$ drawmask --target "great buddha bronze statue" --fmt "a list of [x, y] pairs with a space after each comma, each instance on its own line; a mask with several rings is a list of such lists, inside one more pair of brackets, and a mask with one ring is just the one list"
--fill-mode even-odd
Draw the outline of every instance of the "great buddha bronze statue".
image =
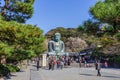
[[64, 51], [65, 47], [64, 42], [60, 40], [61, 36], [61, 34], [59, 33], [55, 33], [54, 35], [54, 39], [50, 41], [49, 40], [48, 47], [48, 54], [51, 55], [58, 55], [56, 56], [63, 55], [67, 55]]

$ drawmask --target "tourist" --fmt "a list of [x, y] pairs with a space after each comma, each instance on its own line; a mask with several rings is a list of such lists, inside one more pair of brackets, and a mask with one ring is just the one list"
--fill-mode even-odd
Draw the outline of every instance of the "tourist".
[[50, 56], [48, 61], [49, 69], [50, 70], [52, 66], [52, 57]]
[[99, 59], [95, 64], [97, 72], [97, 76], [101, 76], [100, 69], [101, 71], [101, 64]]
[[54, 59], [52, 59], [51, 62], [51, 69], [54, 70], [54, 64], [55, 66], [54, 62]]
[[36, 65], [37, 68], [37, 72], [39, 69], [39, 58], [36, 59], [37, 63], [37, 67]]
[[108, 64], [106, 60], [104, 63], [105, 68], [109, 67], [108, 66]]
[[60, 61], [61, 69], [63, 69], [64, 63], [62, 60]]
[[69, 56], [68, 58], [68, 66], [70, 66], [71, 62], [71, 60]]
[[82, 62], [83, 61], [79, 60], [79, 65], [80, 69], [82, 66]]
[[87, 67], [87, 62], [84, 58], [84, 67]]
[[58, 58], [57, 63], [57, 69], [61, 68], [60, 67], [60, 60]]

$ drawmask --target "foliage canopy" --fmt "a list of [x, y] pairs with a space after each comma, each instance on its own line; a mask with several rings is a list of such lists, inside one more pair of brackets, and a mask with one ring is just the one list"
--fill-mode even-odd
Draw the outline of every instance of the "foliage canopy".
[[94, 18], [104, 23], [108, 23], [112, 25], [113, 25], [115, 31], [116, 29], [117, 31], [117, 25], [119, 25], [120, 23], [120, 0], [107, 0], [103, 1], [98, 1], [94, 6], [90, 8], [90, 12], [93, 16]]
[[0, 21], [0, 46], [1, 44], [0, 49], [0, 54], [4, 54], [8, 56], [9, 58], [13, 59], [20, 60], [33, 57], [34, 56], [41, 54], [43, 51], [44, 53], [44, 36], [42, 34], [42, 29], [41, 31], [38, 27], [30, 25], [20, 24], [16, 22], [12, 21], [8, 22], [1, 20]]
[[14, 20], [12, 21], [16, 21], [22, 23], [23, 23], [28, 19], [32, 17], [33, 11], [33, 6], [32, 6], [34, 2], [34, 0], [4, 0], [3, 6], [0, 7], [2, 9], [0, 10], [4, 20], [9, 21]]

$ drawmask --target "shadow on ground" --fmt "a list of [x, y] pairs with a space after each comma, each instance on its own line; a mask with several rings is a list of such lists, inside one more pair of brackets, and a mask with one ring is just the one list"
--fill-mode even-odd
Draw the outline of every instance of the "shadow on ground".
[[97, 75], [89, 74], [81, 74], [79, 75], [90, 76], [95, 76]]
[[[120, 78], [120, 77], [116, 76], [101, 76], [99, 77], [103, 77], [114, 78]], [[81, 74], [79, 75], [90, 76], [95, 76], [97, 75], [89, 74]]]
[[120, 77], [114, 76], [101, 76], [104, 77], [115, 78], [120, 78]]

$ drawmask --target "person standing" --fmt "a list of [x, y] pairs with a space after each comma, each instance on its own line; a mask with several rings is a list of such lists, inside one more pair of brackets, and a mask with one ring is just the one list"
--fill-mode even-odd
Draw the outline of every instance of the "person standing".
[[60, 60], [58, 58], [57, 63], [57, 69], [61, 68], [60, 67]]
[[62, 70], [64, 66], [64, 62], [61, 60], [60, 62], [61, 68]]
[[51, 69], [54, 70], [54, 59], [52, 59], [51, 62]]
[[82, 62], [83, 61], [79, 60], [79, 65], [80, 69], [82, 66]]
[[105, 68], [108, 68], [108, 64], [106, 60], [104, 63]]
[[51, 68], [51, 63], [52, 65], [51, 61], [51, 57], [48, 62], [49, 67], [49, 71]]
[[71, 60], [69, 56], [68, 58], [68, 66], [70, 66], [71, 62]]
[[87, 66], [87, 62], [88, 61], [84, 60], [84, 65], [85, 69]]
[[37, 71], [39, 71], [39, 58], [37, 58], [37, 65], [36, 68], [37, 66]]

